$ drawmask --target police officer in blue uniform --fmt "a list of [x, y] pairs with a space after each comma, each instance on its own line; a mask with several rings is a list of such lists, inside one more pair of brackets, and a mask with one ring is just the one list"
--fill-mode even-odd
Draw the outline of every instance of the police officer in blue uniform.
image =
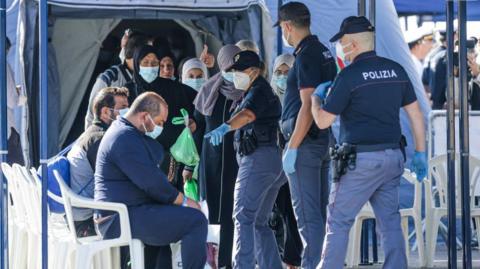
[[314, 125], [311, 113], [311, 95], [320, 83], [333, 80], [336, 74], [336, 67], [334, 59], [329, 51], [310, 31], [310, 12], [304, 4], [299, 2], [289, 2], [281, 7], [279, 13], [279, 20], [276, 25], [281, 27], [285, 45], [294, 46], [295, 62], [288, 75], [287, 84], [283, 102], [282, 121], [282, 133], [288, 142], [283, 159], [283, 167], [288, 179], [291, 192], [293, 206], [304, 248], [301, 266], [308, 269], [315, 268], [319, 261], [325, 231], [326, 209], [328, 201], [328, 178], [329, 168], [328, 147], [330, 140], [330, 133], [328, 129], [322, 131]]
[[268, 220], [280, 187], [287, 181], [282, 171], [281, 160], [281, 152], [277, 144], [277, 136], [278, 124], [281, 113], [281, 105], [279, 99], [274, 93], [269, 83], [261, 75], [261, 63], [258, 55], [251, 51], [241, 51], [234, 56], [234, 64], [228, 69], [234, 71], [234, 84], [236, 88], [246, 91], [242, 100], [230, 120], [205, 136], [214, 145], [219, 145], [227, 132], [235, 130], [235, 146], [239, 168], [234, 193], [234, 211], [233, 215], [235, 224], [234, 237], [234, 268], [242, 268], [253, 269], [257, 261], [260, 268], [283, 268], [273, 232], [268, 225]]
[[358, 212], [368, 200], [371, 204], [375, 214], [385, 254], [384, 268], [407, 269], [404, 241], [400, 221], [398, 194], [399, 184], [404, 168], [404, 158], [402, 150], [399, 110], [403, 107], [409, 116], [414, 133], [416, 150], [412, 164], [418, 180], [422, 180], [426, 173], [425, 136], [422, 116], [413, 87], [405, 70], [397, 63], [391, 60], [377, 56], [374, 50], [374, 28], [366, 18], [353, 16], [345, 19], [342, 23], [339, 31], [330, 41], [337, 42], [337, 55], [344, 55], [346, 62], [352, 62], [339, 73], [323, 106], [321, 102], [330, 83], [322, 83], [316, 90], [312, 98], [312, 113], [317, 126], [322, 129], [329, 127], [340, 114], [340, 130], [339, 145], [331, 150], [333, 181], [328, 209], [326, 234], [321, 261], [318, 268], [334, 269], [343, 268], [350, 229]]

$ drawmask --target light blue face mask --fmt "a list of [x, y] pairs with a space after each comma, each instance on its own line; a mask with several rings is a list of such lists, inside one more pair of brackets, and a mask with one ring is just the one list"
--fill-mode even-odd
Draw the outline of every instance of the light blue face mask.
[[222, 77], [226, 80], [233, 83], [234, 79], [233, 76], [234, 78], [233, 72], [226, 72], [222, 71]]
[[120, 109], [119, 111], [119, 115], [120, 117], [124, 117], [125, 115], [129, 110], [129, 108], [123, 108], [125, 109]]
[[148, 83], [150, 83], [154, 81], [159, 75], [159, 66], [153, 67], [144, 67], [140, 66], [140, 70], [139, 73], [144, 80]]
[[278, 88], [284, 92], [286, 90], [287, 84], [287, 76], [285, 75], [279, 75], [275, 77], [275, 84]]
[[175, 75], [174, 77], [173, 75], [170, 79], [173, 81], [177, 80], [176, 79]]
[[150, 133], [146, 128], [144, 123], [143, 126], [145, 130], [145, 134], [153, 139], [155, 139], [159, 136], [160, 136], [163, 131], [163, 126], [156, 125], [153, 120], [151, 116], [149, 114], [149, 118], [154, 125], [154, 128]]
[[188, 86], [189, 86], [194, 89], [194, 90], [199, 91], [201, 87], [202, 87], [206, 80], [203, 78], [197, 78], [195, 79], [191, 78], [187, 78], [183, 83]]

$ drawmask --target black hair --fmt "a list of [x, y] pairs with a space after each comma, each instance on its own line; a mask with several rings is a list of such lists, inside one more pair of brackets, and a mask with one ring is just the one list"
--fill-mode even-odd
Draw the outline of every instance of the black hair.
[[127, 88], [123, 87], [108, 87], [103, 89], [96, 95], [96, 96], [93, 103], [93, 110], [94, 114], [97, 119], [100, 119], [101, 113], [102, 108], [106, 107], [111, 108], [113, 109], [115, 105], [115, 96], [122, 96], [128, 98], [129, 94], [129, 90]]
[[279, 14], [283, 13], [284, 14], [288, 13], [292, 15], [287, 17], [291, 17], [287, 20], [294, 26], [298, 28], [306, 28], [310, 27], [311, 23], [311, 18], [310, 13], [308, 8], [304, 3], [298, 2], [288, 2], [280, 7], [279, 12]]
[[134, 55], [135, 49], [144, 45], [146, 45], [148, 40], [146, 36], [140, 33], [136, 32], [129, 36], [127, 43], [125, 47], [125, 58], [128, 59], [132, 59]]

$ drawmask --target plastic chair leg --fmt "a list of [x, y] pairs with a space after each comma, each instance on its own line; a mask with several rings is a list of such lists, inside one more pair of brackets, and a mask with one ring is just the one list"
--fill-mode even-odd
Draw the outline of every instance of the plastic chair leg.
[[419, 262], [418, 266], [420, 267], [424, 267], [425, 265], [425, 243], [423, 233], [423, 227], [422, 223], [421, 218], [420, 216], [414, 216], [414, 222], [416, 237], [417, 246], [418, 248]]
[[426, 246], [427, 252], [426, 250], [427, 267], [432, 267], [434, 262], [435, 257], [436, 243], [438, 235], [438, 230], [440, 223], [440, 217], [436, 216], [433, 216], [431, 221], [427, 227], [431, 227], [431, 229], [426, 229]]
[[136, 239], [132, 239], [130, 247], [131, 263], [131, 269], [145, 269], [144, 266], [144, 245], [140, 240]]
[[404, 217], [401, 219], [402, 233], [405, 240], [405, 248], [407, 260], [408, 263], [410, 260], [410, 250], [408, 236], [408, 228], [409, 230], [408, 222], [409, 218], [408, 217]]

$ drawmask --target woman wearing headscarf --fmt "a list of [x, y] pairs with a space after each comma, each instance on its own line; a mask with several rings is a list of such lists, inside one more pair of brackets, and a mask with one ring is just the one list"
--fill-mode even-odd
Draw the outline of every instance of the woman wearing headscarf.
[[[171, 181], [179, 190], [183, 190], [183, 181], [181, 177], [183, 166], [179, 165], [170, 157], [169, 150], [183, 130], [184, 125], [172, 125], [172, 117], [181, 116], [180, 110], [185, 107], [192, 119], [193, 117], [194, 108], [193, 101], [195, 98], [196, 92], [189, 87], [178, 82], [159, 77], [160, 61], [160, 57], [157, 49], [149, 45], [144, 45], [136, 50], [134, 54], [134, 77], [133, 81], [125, 85], [130, 90], [129, 103], [133, 103], [133, 101], [137, 96], [146, 91], [151, 91], [155, 92], [164, 98], [168, 105], [169, 111], [167, 121], [164, 126], [164, 130], [157, 139], [162, 145], [167, 153], [162, 164], [162, 169], [168, 176]], [[190, 128], [195, 132], [195, 123], [191, 119]]]
[[[298, 230], [297, 225], [293, 211], [288, 183], [287, 183], [280, 188], [276, 201], [275, 208], [278, 211], [284, 225], [280, 229], [284, 236], [280, 236], [281, 242], [278, 242], [283, 261], [286, 265], [288, 269], [298, 268], [301, 263], [301, 256], [303, 248], [302, 242]], [[283, 104], [283, 98], [286, 87], [288, 72], [292, 67], [295, 60], [294, 56], [290, 54], [281, 54], [275, 58], [270, 85]], [[282, 139], [283, 135], [279, 135], [280, 139]]]
[[[219, 267], [231, 268], [231, 260], [233, 240], [233, 221], [232, 217], [234, 188], [238, 169], [235, 152], [233, 146], [233, 131], [225, 136], [222, 144], [215, 146], [209, 143], [202, 143], [199, 170], [200, 195], [207, 200], [209, 211], [209, 223], [214, 224], [221, 224], [220, 236]], [[196, 111], [195, 118], [199, 128], [194, 135], [201, 143], [205, 134], [217, 128], [231, 116], [236, 106], [244, 94], [242, 90], [235, 89], [233, 82], [233, 74], [225, 71], [233, 65], [233, 58], [235, 54], [241, 51], [236, 45], [226, 45], [220, 49], [217, 60], [221, 72], [211, 77], [201, 88], [194, 102]]]
[[160, 46], [156, 49], [158, 50], [158, 54], [160, 65], [159, 70], [160, 68], [159, 76], [166, 79], [176, 80], [175, 72], [176, 68], [175, 63], [175, 58], [169, 47], [164, 46]]
[[188, 60], [183, 64], [182, 71], [182, 83], [189, 86], [193, 89], [198, 92], [203, 85], [206, 81], [208, 77], [208, 72], [207, 67], [199, 58], [193, 58]]
[[274, 91], [279, 97], [283, 104], [283, 97], [286, 89], [287, 83], [287, 76], [289, 71], [293, 66], [295, 59], [293, 55], [289, 54], [282, 54], [277, 56], [274, 63], [271, 82], [270, 84]]

